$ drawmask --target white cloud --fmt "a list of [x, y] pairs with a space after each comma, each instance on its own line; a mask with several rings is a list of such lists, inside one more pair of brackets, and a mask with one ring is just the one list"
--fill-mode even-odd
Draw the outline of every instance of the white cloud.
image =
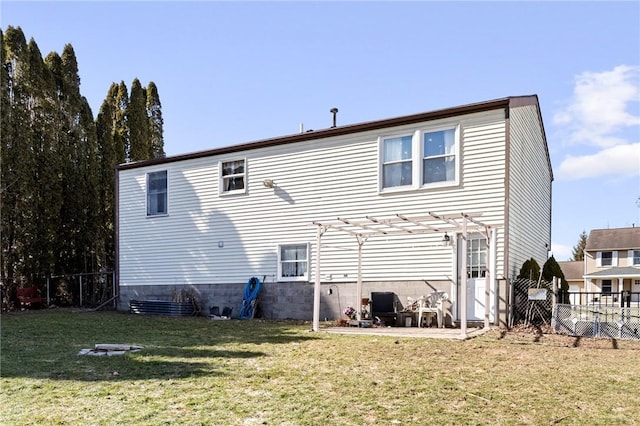
[[613, 175], [632, 176], [640, 174], [640, 143], [618, 145], [604, 149], [592, 155], [576, 156], [567, 156], [560, 165], [555, 175], [560, 179], [567, 180], [572, 180], [595, 177], [603, 175]]
[[[605, 175], [634, 176], [640, 174], [640, 143], [639, 139], [629, 140], [629, 133], [636, 139], [640, 128], [640, 116], [633, 107], [640, 103], [640, 66], [619, 65], [609, 71], [599, 72], [583, 72], [576, 77], [573, 96], [568, 106], [554, 115], [554, 123], [559, 126], [566, 136], [561, 145], [572, 147], [573, 154], [567, 154], [554, 175], [560, 179], [572, 180], [595, 177]], [[597, 152], [590, 152], [586, 154], [576, 153], [578, 146], [597, 148]], [[632, 132], [623, 133], [632, 127]]]
[[628, 111], [630, 102], [640, 102], [640, 66], [619, 65], [612, 70], [599, 73], [585, 72], [576, 77], [573, 97], [569, 105], [563, 110], [557, 112], [554, 117], [554, 123], [568, 126], [570, 134], [568, 142], [603, 147], [609, 147], [616, 143], [616, 139], [611, 134], [625, 127], [640, 125], [640, 116], [634, 115]]
[[554, 257], [557, 261], [562, 261], [569, 260], [572, 256], [573, 251], [573, 247], [566, 246], [558, 243], [552, 242], [551, 246], [551, 250]]

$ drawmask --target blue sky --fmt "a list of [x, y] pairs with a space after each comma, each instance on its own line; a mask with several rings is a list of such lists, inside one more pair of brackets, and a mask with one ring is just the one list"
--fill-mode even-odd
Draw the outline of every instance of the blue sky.
[[44, 56], [52, 51], [61, 53], [65, 43], [72, 43], [78, 60], [82, 91], [96, 115], [111, 83], [124, 81], [130, 89], [134, 77], [144, 85], [153, 80], [158, 87], [163, 110], [166, 153], [172, 155], [297, 133], [302, 122], [305, 129], [319, 129], [331, 126], [331, 107], [339, 108], [338, 125], [376, 120], [512, 96], [538, 94], [554, 170], [552, 248], [557, 260], [568, 260], [582, 230], [640, 225], [640, 2], [209, 2], [23, 2], [1, 1], [0, 23], [4, 31], [9, 25], [22, 27], [27, 39], [34, 38]]

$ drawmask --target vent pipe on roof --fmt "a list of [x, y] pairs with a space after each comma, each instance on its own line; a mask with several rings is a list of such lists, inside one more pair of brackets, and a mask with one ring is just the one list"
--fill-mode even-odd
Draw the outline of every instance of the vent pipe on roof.
[[333, 121], [332, 128], [336, 127], [336, 116], [338, 112], [338, 108], [333, 107], [330, 111], [331, 112], [333, 117]]

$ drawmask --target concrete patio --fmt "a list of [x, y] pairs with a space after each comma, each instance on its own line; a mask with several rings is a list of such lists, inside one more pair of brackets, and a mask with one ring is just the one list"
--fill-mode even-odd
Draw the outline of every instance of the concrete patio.
[[490, 330], [483, 327], [471, 327], [467, 328], [466, 337], [462, 336], [460, 328], [447, 328], [425, 327], [421, 328], [415, 327], [346, 327], [328, 327], [320, 328], [321, 331], [340, 334], [363, 335], [420, 338], [433, 338], [457, 340], [465, 340], [479, 336]]

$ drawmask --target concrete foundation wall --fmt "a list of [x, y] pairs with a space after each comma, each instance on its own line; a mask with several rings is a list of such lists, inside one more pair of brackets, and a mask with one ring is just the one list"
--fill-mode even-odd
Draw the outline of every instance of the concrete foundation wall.
[[[236, 319], [240, 311], [246, 284], [222, 284], [167, 286], [122, 286], [120, 290], [118, 310], [129, 311], [129, 300], [173, 300], [177, 297], [194, 295], [202, 315], [209, 315], [210, 307], [217, 306], [221, 313], [225, 306], [232, 308], [232, 317]], [[262, 317], [269, 319], [291, 319], [312, 321], [313, 317], [313, 305], [314, 283], [294, 283], [268, 282], [262, 284], [259, 306]], [[404, 281], [400, 282], [363, 282], [362, 297], [369, 297], [372, 291], [390, 291], [396, 293], [401, 308], [406, 305], [408, 297], [416, 298], [434, 291], [451, 292], [451, 283], [447, 281]], [[347, 318], [342, 313], [347, 306], [356, 308], [356, 283], [333, 283], [321, 283], [320, 302], [320, 320], [334, 320]]]

